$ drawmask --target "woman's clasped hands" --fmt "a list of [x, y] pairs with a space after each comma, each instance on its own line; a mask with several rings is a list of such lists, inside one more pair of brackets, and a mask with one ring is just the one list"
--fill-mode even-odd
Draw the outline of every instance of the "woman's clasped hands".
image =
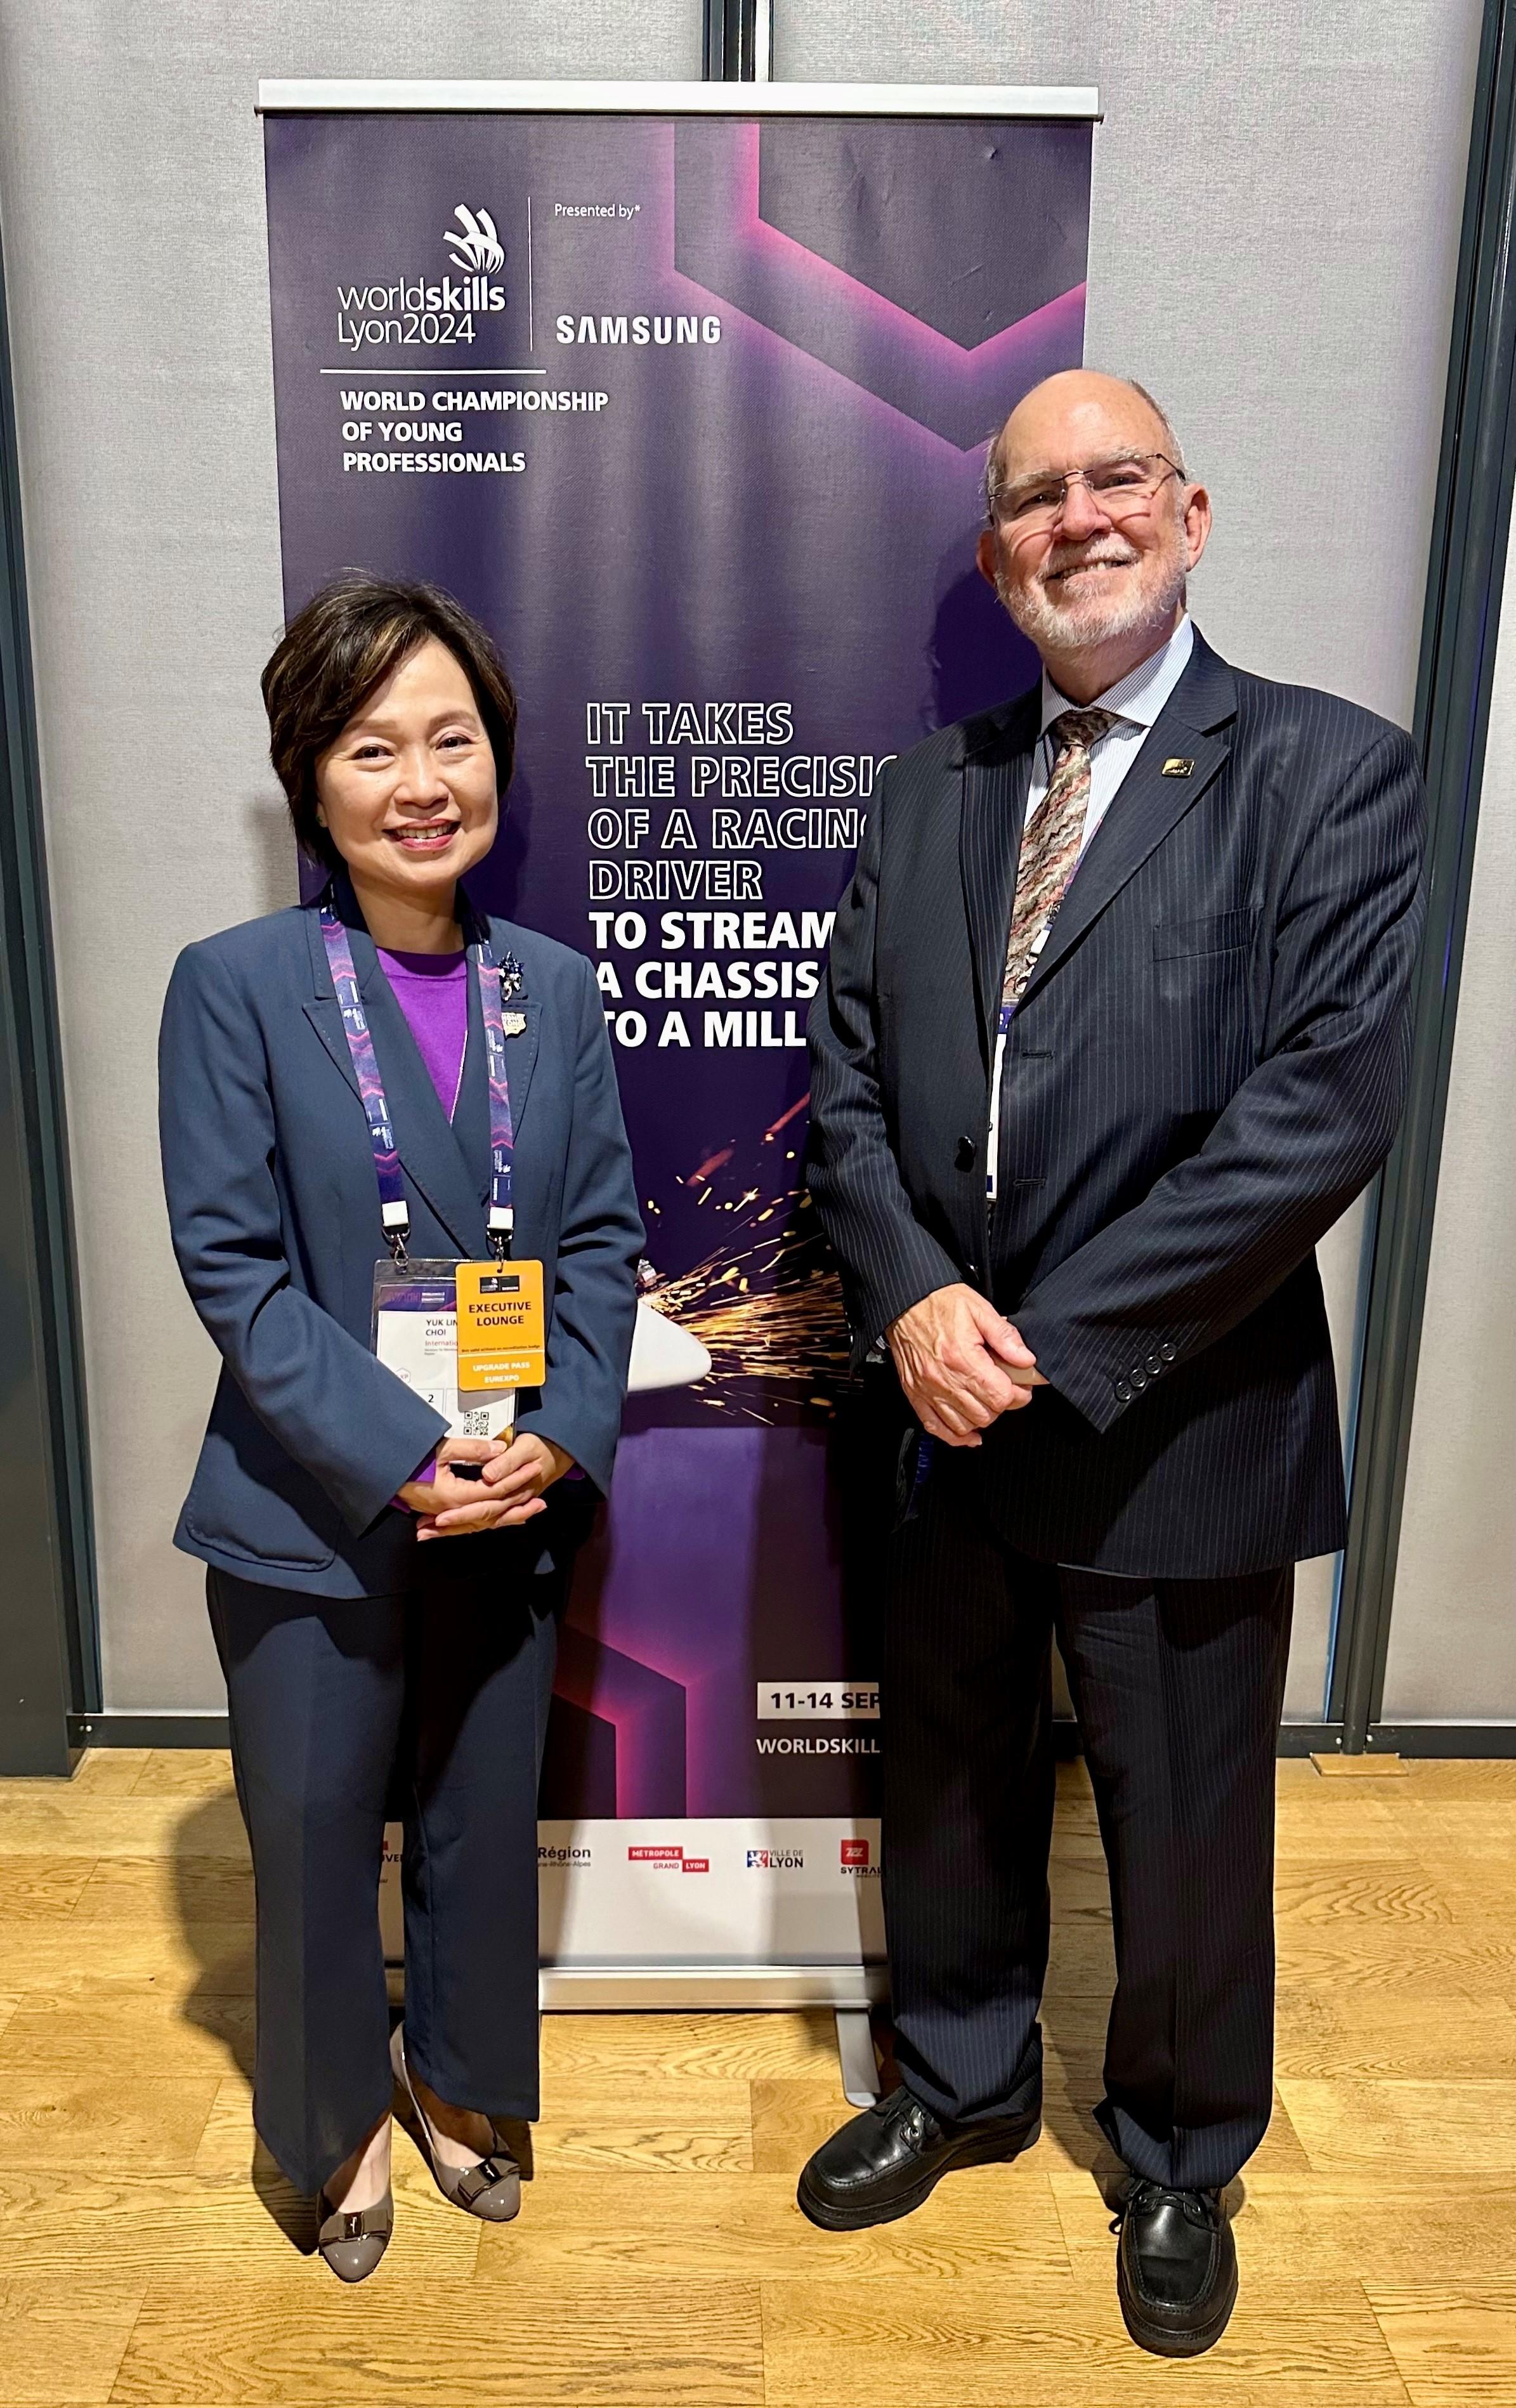
[[[436, 1474], [431, 1483], [409, 1482], [398, 1491], [400, 1499], [419, 1515], [418, 1541], [468, 1535], [518, 1525], [546, 1511], [544, 1491], [572, 1468], [573, 1457], [551, 1440], [524, 1432], [496, 1439], [449, 1438], [440, 1442], [436, 1455]], [[447, 1467], [462, 1463], [480, 1466], [479, 1477], [461, 1477]]]

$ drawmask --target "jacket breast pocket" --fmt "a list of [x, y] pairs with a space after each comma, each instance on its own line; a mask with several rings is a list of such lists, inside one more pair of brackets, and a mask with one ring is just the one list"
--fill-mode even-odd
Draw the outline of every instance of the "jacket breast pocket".
[[1257, 924], [1256, 912], [1245, 908], [1218, 914], [1159, 922], [1152, 930], [1158, 1058], [1176, 1110], [1213, 1111], [1222, 1109], [1252, 1066], [1251, 977], [1252, 941]]
[[1153, 928], [1153, 949], [1155, 959], [1162, 961], [1189, 958], [1245, 950], [1251, 943], [1258, 914], [1252, 910], [1243, 909], [1214, 915], [1158, 922]]

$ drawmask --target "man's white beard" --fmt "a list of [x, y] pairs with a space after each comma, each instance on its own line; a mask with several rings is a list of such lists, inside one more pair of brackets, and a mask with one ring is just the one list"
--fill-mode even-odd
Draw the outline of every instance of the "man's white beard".
[[[996, 591], [1010, 618], [1041, 652], [1066, 652], [1094, 649], [1149, 625], [1158, 629], [1171, 620], [1186, 591], [1186, 567], [1181, 541], [1177, 538], [1158, 586], [1150, 584], [1137, 566], [1130, 576], [1118, 575], [1099, 582], [1094, 591], [1060, 602], [1052, 597], [1062, 590], [1038, 581], [1031, 590], [1013, 590], [1002, 573], [996, 572]], [[1140, 562], [1141, 556], [1127, 548], [1123, 552], [1095, 552], [1090, 557]]]

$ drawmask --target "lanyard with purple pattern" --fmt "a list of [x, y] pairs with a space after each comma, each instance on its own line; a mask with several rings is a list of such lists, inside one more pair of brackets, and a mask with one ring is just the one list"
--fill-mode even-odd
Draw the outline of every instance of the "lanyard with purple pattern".
[[[328, 893], [320, 906], [322, 933], [354, 1074], [368, 1122], [385, 1236], [397, 1261], [404, 1262], [409, 1227], [408, 1205], [392, 1123], [346, 929]], [[512, 1197], [513, 1132], [507, 1065], [501, 972], [485, 923], [476, 917], [467, 950], [475, 964], [486, 1048], [491, 1119], [491, 1198], [487, 1226], [492, 1252], [502, 1257], [509, 1254], [514, 1223]]]
[[476, 939], [470, 946], [476, 964], [488, 1071], [491, 1129], [491, 1201], [487, 1224], [492, 1250], [503, 1258], [510, 1254], [514, 1224], [512, 1195], [514, 1137], [507, 1065], [503, 1003], [507, 980], [519, 984], [520, 973], [513, 962], [505, 972], [496, 961], [486, 922], [476, 920]]

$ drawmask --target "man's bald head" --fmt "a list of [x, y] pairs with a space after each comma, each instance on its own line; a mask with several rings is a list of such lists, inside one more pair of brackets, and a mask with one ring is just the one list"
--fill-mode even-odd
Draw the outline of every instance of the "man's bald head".
[[1183, 613], [1187, 576], [1202, 555], [1210, 525], [1209, 497], [1187, 477], [1176, 432], [1163, 407], [1133, 380], [1080, 368], [1048, 378], [1028, 393], [1006, 421], [989, 452], [985, 484], [987, 523], [979, 542], [979, 566], [1016, 624], [1036, 646], [1059, 689], [1077, 701], [1097, 695], [1166, 639]]
[[1086, 429], [1102, 437], [1121, 430], [1135, 448], [1160, 451], [1184, 479], [1183, 453], [1173, 422], [1158, 401], [1137, 380], [1083, 368], [1058, 372], [1035, 386], [1010, 414], [989, 447], [985, 477], [987, 505], [1000, 487], [1021, 475], [1055, 463], [1037, 447], [1065, 448]]

